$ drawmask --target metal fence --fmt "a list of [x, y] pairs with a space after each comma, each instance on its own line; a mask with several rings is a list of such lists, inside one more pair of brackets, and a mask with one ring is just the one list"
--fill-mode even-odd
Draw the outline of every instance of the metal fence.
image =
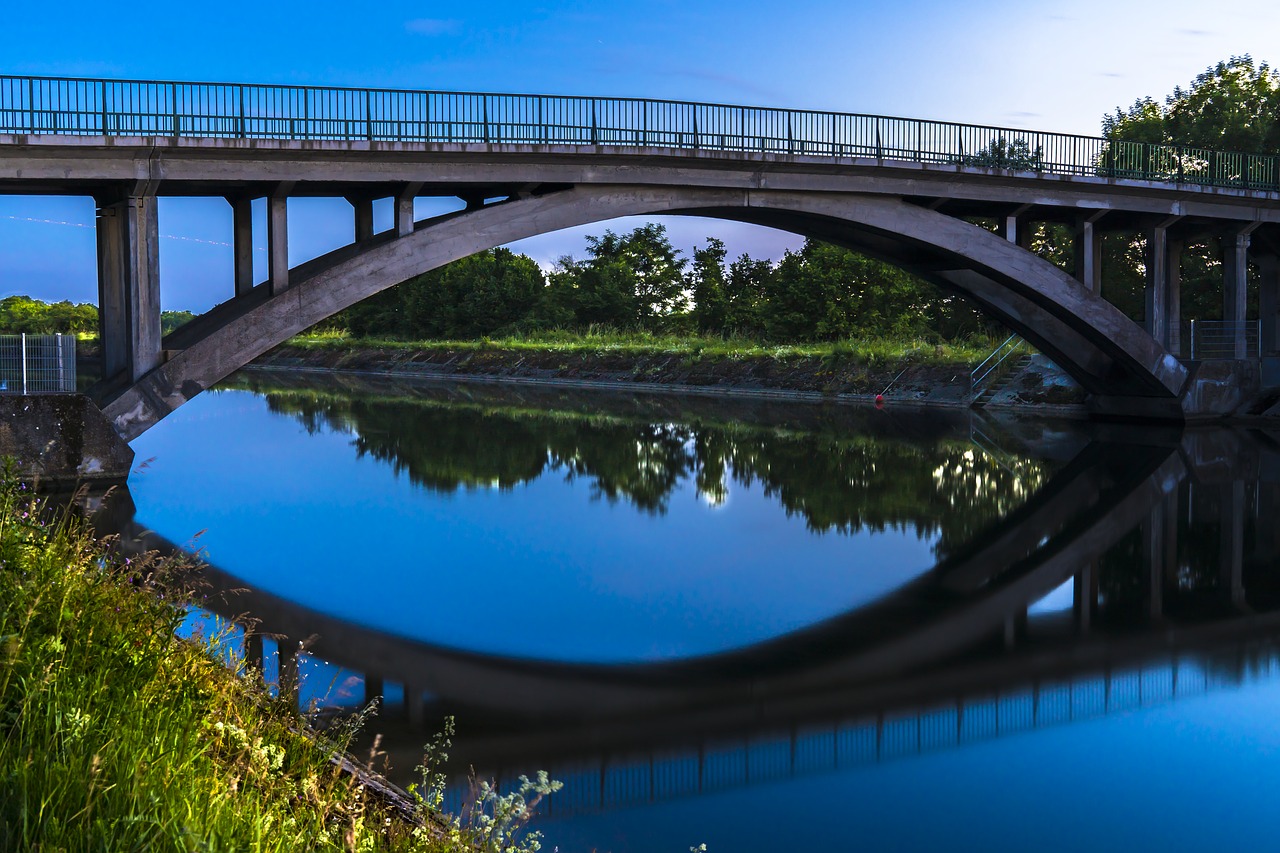
[[0, 133], [117, 136], [561, 145], [640, 146], [840, 157], [863, 157], [924, 163], [969, 165], [1067, 175], [1087, 175], [1280, 191], [1280, 157], [996, 127], [870, 115], [659, 100], [349, 88], [0, 76]]
[[1198, 360], [1236, 359], [1259, 358], [1260, 320], [1238, 321], [1192, 320], [1185, 323], [1179, 344], [1180, 355], [1187, 358]]
[[45, 335], [10, 334], [0, 336], [0, 394], [72, 393], [76, 391], [76, 336], [63, 334]]

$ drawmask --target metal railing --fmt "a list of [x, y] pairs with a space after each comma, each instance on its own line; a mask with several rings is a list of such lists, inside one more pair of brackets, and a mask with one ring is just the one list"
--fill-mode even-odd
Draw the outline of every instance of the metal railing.
[[[1229, 674], [1213, 671], [1199, 660], [1172, 656], [1169, 662], [1051, 682], [981, 696], [957, 698], [953, 703], [844, 721], [830, 726], [792, 729], [743, 739], [714, 741], [693, 749], [606, 757], [597, 761], [548, 768], [552, 777], [563, 782], [563, 790], [546, 800], [541, 810], [551, 817], [580, 815], [892, 761], [1028, 732], [1147, 708], [1239, 685]], [[446, 791], [444, 810], [455, 813], [465, 804], [469, 781], [459, 778]], [[516, 772], [494, 772], [498, 789], [511, 789]], [[1256, 678], [1275, 676], [1278, 665], [1274, 659], [1261, 663]]]
[[1026, 341], [1016, 334], [1012, 334], [1004, 341], [982, 362], [970, 373], [970, 397], [976, 397], [981, 394], [987, 383], [1001, 375], [1001, 369], [1011, 357], [1027, 350]]
[[72, 393], [76, 391], [76, 338], [72, 335], [57, 334], [49, 335], [8, 334], [0, 336], [0, 394]]
[[1260, 320], [1237, 321], [1191, 320], [1185, 324], [1185, 332], [1180, 343], [1181, 356], [1196, 360], [1245, 359], [1258, 358], [1260, 351]]
[[987, 126], [871, 115], [660, 100], [401, 90], [11, 76], [0, 76], [0, 133], [73, 135], [397, 142], [626, 146], [845, 157], [978, 166], [1053, 174], [1098, 176], [1280, 191], [1280, 157]]

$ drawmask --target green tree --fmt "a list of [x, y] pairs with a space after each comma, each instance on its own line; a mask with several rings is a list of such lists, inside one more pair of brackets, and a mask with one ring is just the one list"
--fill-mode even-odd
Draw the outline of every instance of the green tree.
[[695, 249], [687, 287], [693, 298], [692, 312], [696, 328], [703, 332], [723, 332], [727, 326], [728, 303], [726, 273], [724, 264], [727, 254], [724, 242], [714, 238], [708, 238], [706, 247]]
[[1187, 89], [1178, 87], [1160, 103], [1149, 96], [1140, 98], [1127, 110], [1119, 109], [1103, 118], [1103, 132], [1108, 139], [1170, 144], [1248, 153], [1280, 153], [1280, 75], [1266, 63], [1257, 66], [1251, 56], [1243, 54], [1218, 63], [1196, 77]]
[[613, 285], [620, 285], [624, 269], [631, 276], [637, 322], [644, 327], [659, 327], [665, 318], [689, 310], [689, 300], [684, 273], [685, 263], [671, 244], [662, 225], [651, 223], [638, 227], [624, 236], [608, 230], [601, 237], [587, 236], [587, 250], [590, 257], [585, 266], [586, 270], [612, 268], [605, 276], [611, 277]]

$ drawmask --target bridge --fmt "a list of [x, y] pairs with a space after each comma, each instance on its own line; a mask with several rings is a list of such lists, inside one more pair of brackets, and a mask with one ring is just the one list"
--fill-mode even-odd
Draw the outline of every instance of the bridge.
[[[1097, 415], [1179, 419], [1228, 415], [1253, 403], [1262, 382], [1258, 361], [1182, 362], [1173, 351], [1181, 321], [1179, 259], [1185, 241], [1211, 234], [1224, 237], [1223, 318], [1243, 329], [1249, 263], [1260, 272], [1260, 354], [1280, 356], [1280, 163], [1273, 157], [1029, 131], [865, 115], [649, 100], [0, 76], [0, 193], [89, 195], [96, 199], [103, 380], [92, 393], [121, 436], [129, 441], [200, 392], [279, 343], [378, 291], [475, 252], [547, 232], [628, 215], [684, 214], [745, 221], [827, 240], [894, 263], [977, 303], [1063, 367], [1085, 388]], [[157, 198], [163, 195], [225, 197], [234, 226], [235, 269], [225, 302], [165, 338], [160, 333]], [[343, 197], [352, 203], [354, 243], [305, 263], [289, 265], [287, 207], [298, 196]], [[1109, 228], [1144, 232], [1148, 248], [1145, 325], [1134, 323], [1101, 296], [1101, 234]], [[1029, 251], [1029, 225], [1056, 221], [1074, 228], [1076, 269], [1066, 272]], [[252, 200], [267, 199], [268, 279], [254, 282]], [[413, 199], [429, 195], [461, 198], [464, 210], [415, 222]], [[394, 198], [394, 227], [374, 234], [373, 200]], [[976, 216], [999, 222], [998, 233], [968, 221]]]

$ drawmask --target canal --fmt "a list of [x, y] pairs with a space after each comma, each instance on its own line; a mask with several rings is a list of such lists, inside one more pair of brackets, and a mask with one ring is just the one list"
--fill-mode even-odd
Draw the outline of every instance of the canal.
[[114, 507], [117, 524], [150, 547], [198, 549], [208, 564], [209, 612], [191, 617], [192, 631], [255, 621], [268, 680], [297, 671], [305, 704], [350, 710], [379, 697], [367, 734], [379, 733], [394, 782], [411, 782], [422, 746], [450, 715], [458, 722], [451, 771], [498, 779], [501, 786], [543, 768], [566, 785], [539, 809], [546, 851], [741, 851], [795, 849], [1198, 849], [1256, 844], [1271, 834], [1280, 767], [1280, 656], [1280, 446], [1273, 435], [1237, 430], [1184, 431], [1010, 419], [956, 410], [931, 411], [329, 376], [302, 377], [257, 371], [203, 394], [135, 442], [137, 469]]

